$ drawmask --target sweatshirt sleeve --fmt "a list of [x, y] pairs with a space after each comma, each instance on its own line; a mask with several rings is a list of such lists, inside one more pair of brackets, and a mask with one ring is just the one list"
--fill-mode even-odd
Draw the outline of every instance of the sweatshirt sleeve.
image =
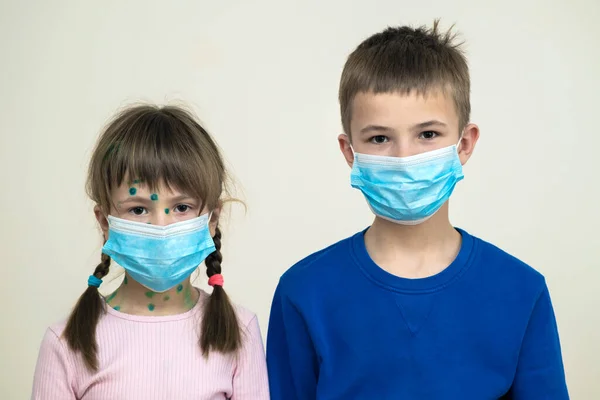
[[65, 344], [61, 341], [59, 337], [52, 329], [48, 329], [42, 341], [35, 370], [31, 399], [34, 400], [76, 400], [75, 392], [72, 383], [72, 370], [69, 363], [68, 354]]
[[533, 309], [523, 340], [519, 357], [516, 374], [511, 390], [512, 398], [516, 400], [569, 400], [557, 326], [549, 292], [547, 287], [544, 283], [544, 287]]
[[269, 389], [264, 348], [258, 320], [255, 315], [247, 326], [244, 332], [242, 349], [233, 378], [233, 391], [231, 400], [269, 400]]
[[275, 293], [272, 305], [267, 340], [267, 361], [272, 400], [316, 400], [316, 395], [318, 376], [318, 359], [305, 322], [296, 308], [283, 293], [280, 283]]

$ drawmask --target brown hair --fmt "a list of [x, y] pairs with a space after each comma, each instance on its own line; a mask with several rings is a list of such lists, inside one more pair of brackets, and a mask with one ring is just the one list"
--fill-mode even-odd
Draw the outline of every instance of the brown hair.
[[469, 71], [466, 59], [460, 48], [462, 43], [454, 44], [455, 35], [451, 33], [452, 27], [444, 33], [439, 32], [439, 20], [435, 20], [432, 28], [421, 27], [415, 28], [406, 26], [389, 28], [366, 39], [351, 53], [346, 62], [342, 73], [339, 90], [339, 98], [343, 128], [346, 134], [350, 136], [350, 126], [353, 100], [357, 94], [362, 92], [383, 93], [397, 92], [401, 94], [408, 94], [412, 91], [424, 95], [428, 90], [437, 89], [450, 92], [459, 117], [459, 130], [465, 127], [470, 117], [470, 82]]
[[[112, 189], [118, 187], [131, 177], [138, 179], [153, 190], [163, 183], [201, 200], [200, 211], [206, 207], [211, 210], [219, 206], [223, 193], [227, 193], [227, 176], [225, 166], [218, 147], [206, 130], [198, 123], [190, 113], [179, 107], [160, 107], [148, 105], [140, 105], [125, 109], [112, 120], [100, 137], [92, 156], [88, 171], [87, 186], [88, 195], [98, 205], [105, 215], [109, 214], [112, 204], [111, 195]], [[241, 343], [241, 332], [235, 311], [222, 286], [214, 286], [213, 292], [205, 306], [199, 343], [205, 356], [211, 350], [226, 353], [237, 352]], [[82, 354], [87, 367], [94, 371], [98, 369], [96, 334], [96, 326], [105, 307], [97, 288], [89, 286], [81, 296], [70, 316], [64, 334], [71, 349]], [[217, 226], [214, 239], [216, 250], [205, 259], [208, 277], [221, 273], [222, 256], [220, 251], [222, 233]], [[111, 261], [109, 256], [102, 254], [100, 263], [92, 274], [101, 280], [108, 274]]]

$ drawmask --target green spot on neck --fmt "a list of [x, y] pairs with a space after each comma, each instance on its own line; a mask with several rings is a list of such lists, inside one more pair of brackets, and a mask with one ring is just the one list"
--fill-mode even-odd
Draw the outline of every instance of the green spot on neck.
[[117, 294], [117, 291], [114, 292], [106, 298], [106, 302], [109, 303], [114, 299]]
[[115, 311], [119, 311], [120, 310], [120, 306], [116, 306], [113, 308]]
[[126, 285], [128, 284], [128, 279], [126, 275], [125, 274], [123, 283]]
[[176, 289], [176, 290], [179, 294], [183, 289], [183, 285], [181, 284], [179, 284]]
[[169, 214], [170, 210], [168, 208], [164, 208], [166, 209], [164, 210], [166, 214]]
[[154, 193], [152, 195], [151, 193], [150, 199], [153, 201], [157, 201], [158, 199], [158, 195]]
[[133, 187], [132, 186], [129, 190], [129, 194], [131, 195], [135, 195], [137, 191], [137, 189]]
[[151, 298], [155, 295], [155, 292], [150, 291], [146, 291], [148, 292], [145, 292], [146, 297]]
[[192, 295], [191, 285], [188, 285], [185, 290], [184, 295], [184, 303], [188, 309], [189, 309], [193, 308], [194, 304], [193, 302]]
[[149, 306], [148, 307], [149, 311], [153, 311], [155, 309], [155, 305], [151, 303], [147, 305]]

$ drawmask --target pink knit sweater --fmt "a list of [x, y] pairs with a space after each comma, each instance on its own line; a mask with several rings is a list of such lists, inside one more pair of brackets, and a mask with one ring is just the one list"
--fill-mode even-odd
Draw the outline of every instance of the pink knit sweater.
[[263, 344], [256, 316], [243, 308], [237, 307], [238, 317], [244, 329], [242, 351], [236, 356], [212, 352], [207, 359], [203, 358], [198, 344], [199, 328], [202, 306], [208, 295], [201, 290], [200, 299], [194, 308], [182, 314], [170, 316], [137, 316], [125, 314], [106, 307], [107, 313], [101, 317], [97, 329], [99, 371], [91, 374], [86, 368], [80, 356], [70, 351], [62, 335], [65, 326], [64, 322], [48, 329], [42, 343], [36, 368], [31, 399], [39, 400], [137, 400], [171, 400], [214, 400], [218, 399], [249, 400], [269, 400], [269, 393]]

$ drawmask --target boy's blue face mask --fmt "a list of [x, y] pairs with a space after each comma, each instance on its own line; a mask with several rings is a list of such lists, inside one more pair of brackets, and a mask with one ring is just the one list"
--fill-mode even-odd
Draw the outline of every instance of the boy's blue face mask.
[[388, 157], [355, 153], [354, 161], [351, 174], [351, 186], [362, 191], [371, 209], [377, 216], [396, 223], [406, 225], [415, 225], [423, 222], [436, 213], [449, 198], [458, 182], [463, 179], [462, 165], [458, 156], [457, 145], [451, 146], [407, 157]]
[[133, 279], [142, 285], [155, 292], [163, 292], [175, 286], [188, 277], [209, 255], [215, 251], [215, 246], [209, 230], [209, 213], [196, 218], [164, 226], [158, 226], [116, 218], [112, 216], [108, 216], [109, 226], [109, 237], [102, 250], [127, 271]]

